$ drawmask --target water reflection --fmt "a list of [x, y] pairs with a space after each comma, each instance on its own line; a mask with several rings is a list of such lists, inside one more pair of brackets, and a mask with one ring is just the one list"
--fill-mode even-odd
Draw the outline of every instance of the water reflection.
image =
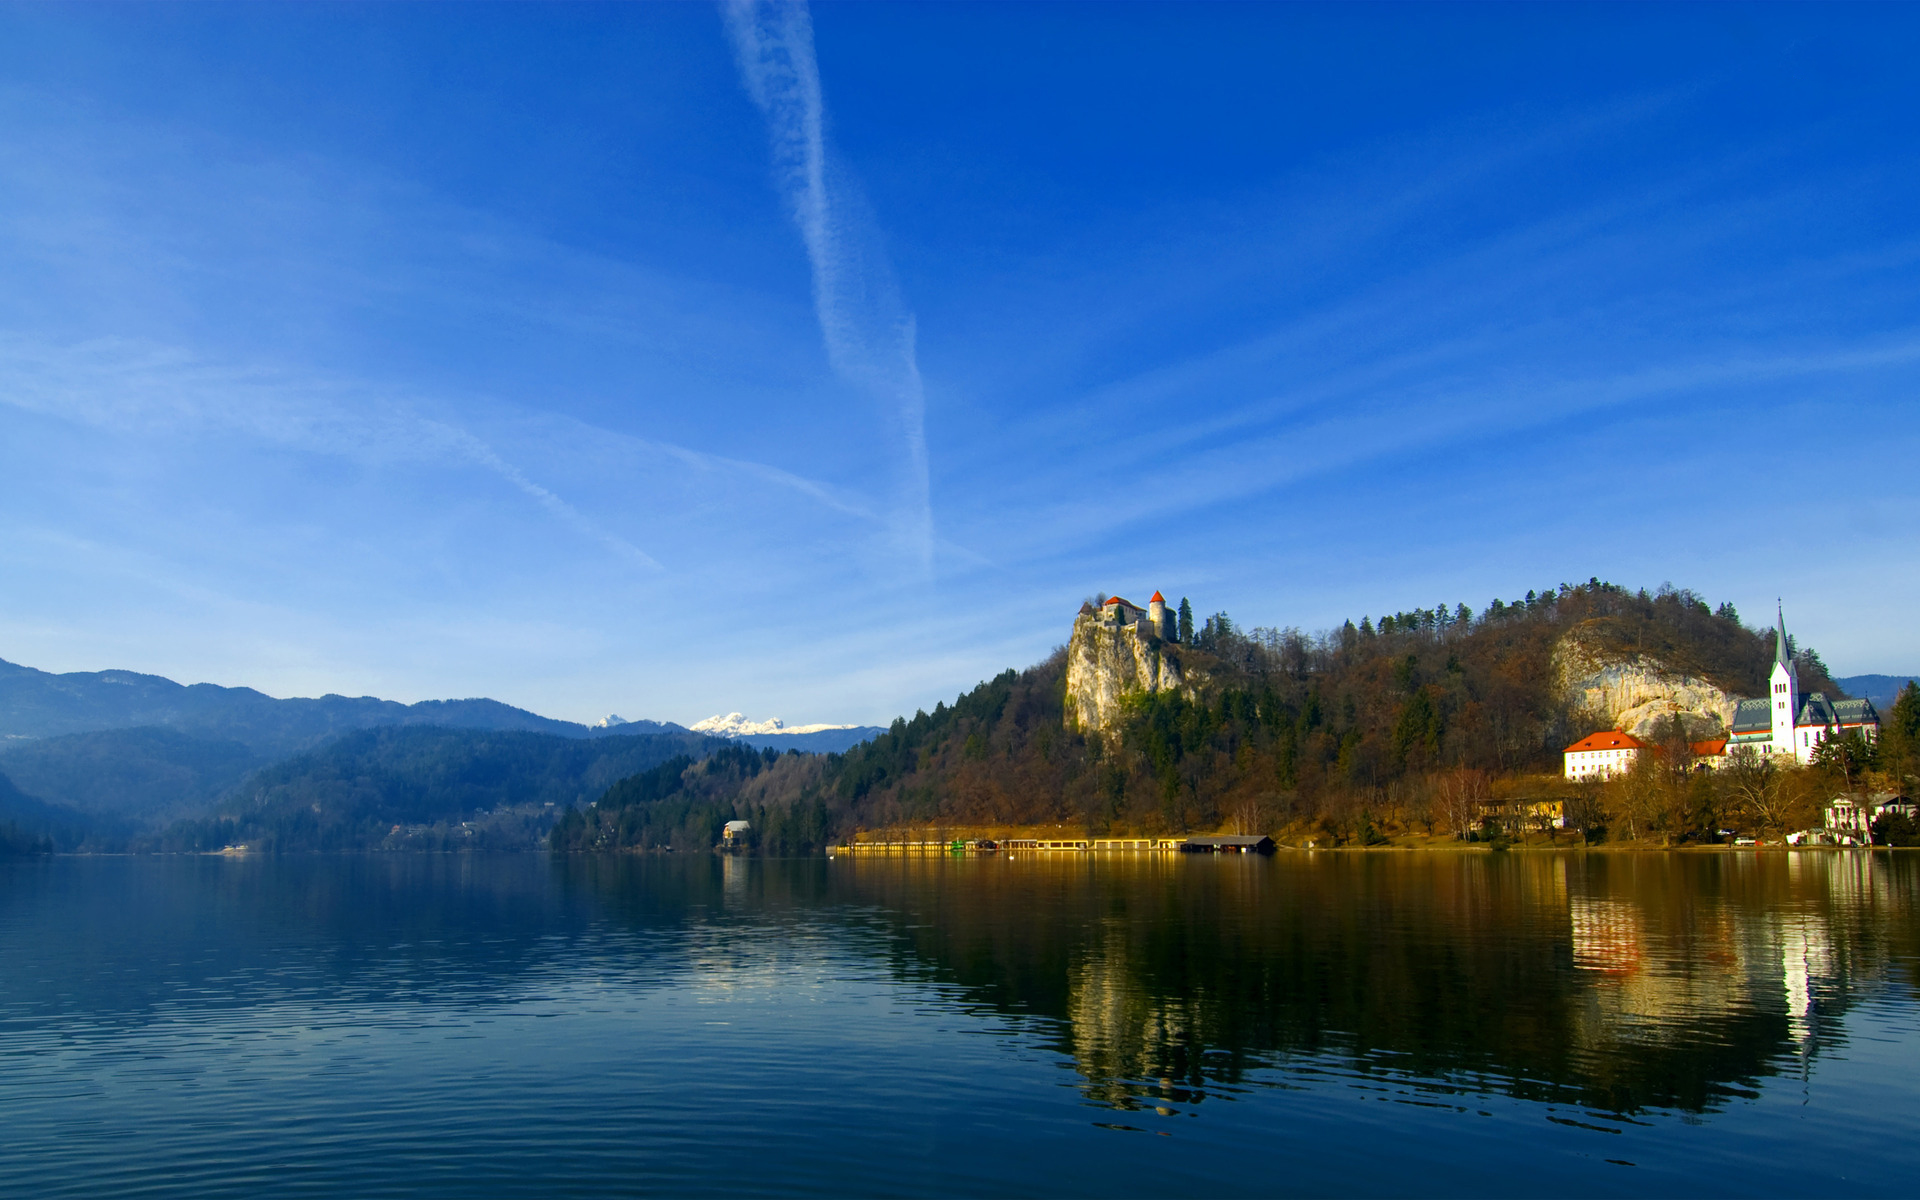
[[1261, 861], [1191, 860], [972, 862], [836, 861], [832, 893], [892, 923], [901, 974], [958, 982], [978, 1004], [1046, 1020], [1056, 1049], [1075, 1063], [1088, 1099], [1118, 1109], [1189, 1107], [1244, 1083], [1251, 1068], [1277, 1068], [1269, 1083], [1328, 1068], [1399, 1081], [1433, 1098], [1492, 1092], [1622, 1115], [1660, 1108], [1709, 1113], [1782, 1071], [1800, 1072], [1835, 1037], [1853, 997], [1913, 971], [1916, 874], [1910, 855], [1323, 855]]
[[[306, 1012], [468, 1011], [526, 1005], [585, 983], [636, 992], [696, 984], [717, 994], [776, 978], [877, 976], [950, 1012], [983, 1016], [1072, 1065], [1083, 1101], [1112, 1111], [1204, 1112], [1255, 1087], [1313, 1087], [1329, 1073], [1418, 1102], [1459, 1106], [1493, 1094], [1597, 1113], [1714, 1112], [1780, 1074], [1804, 1074], [1844, 1041], [1843, 1018], [1864, 997], [1891, 996], [1910, 1006], [1920, 945], [1920, 860], [1903, 854], [1331, 854], [1236, 858], [761, 861], [713, 858], [412, 856], [267, 860], [67, 860], [0, 867], [0, 1024], [96, 1038], [191, 1013], [297, 1004]], [[830, 1049], [833, 1030], [809, 1034]]]

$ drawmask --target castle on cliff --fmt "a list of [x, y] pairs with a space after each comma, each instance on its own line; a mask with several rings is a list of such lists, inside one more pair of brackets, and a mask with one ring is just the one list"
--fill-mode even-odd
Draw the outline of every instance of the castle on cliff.
[[1176, 639], [1175, 617], [1169, 610], [1163, 595], [1156, 589], [1145, 610], [1118, 596], [1108, 597], [1097, 611], [1091, 602], [1083, 603], [1077, 619], [1093, 618], [1106, 626], [1116, 629], [1131, 627], [1141, 635], [1157, 637], [1170, 642]]
[[1065, 725], [1070, 729], [1113, 732], [1131, 696], [1174, 690], [1193, 696], [1206, 676], [1183, 664], [1177, 643], [1176, 618], [1159, 592], [1155, 592], [1145, 609], [1119, 596], [1081, 605], [1067, 648]]

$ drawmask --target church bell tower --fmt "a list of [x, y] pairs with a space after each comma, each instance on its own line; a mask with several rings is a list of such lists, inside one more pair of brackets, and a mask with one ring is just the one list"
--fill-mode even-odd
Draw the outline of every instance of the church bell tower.
[[1795, 738], [1795, 725], [1800, 697], [1797, 678], [1784, 629], [1783, 610], [1777, 608], [1778, 618], [1776, 629], [1776, 661], [1771, 673], [1772, 750], [1776, 754], [1788, 754], [1801, 757]]

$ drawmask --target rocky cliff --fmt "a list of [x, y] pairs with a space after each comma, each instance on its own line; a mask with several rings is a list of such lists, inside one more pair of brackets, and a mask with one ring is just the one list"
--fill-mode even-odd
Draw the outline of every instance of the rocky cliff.
[[1144, 624], [1118, 624], [1096, 613], [1077, 617], [1067, 649], [1065, 719], [1069, 728], [1106, 732], [1116, 727], [1125, 696], [1176, 689], [1192, 695], [1200, 679], [1195, 671], [1183, 668], [1179, 647], [1146, 633]]
[[1656, 723], [1675, 712], [1682, 714], [1692, 737], [1723, 735], [1741, 698], [1700, 677], [1668, 669], [1646, 655], [1624, 655], [1606, 648], [1577, 626], [1555, 645], [1553, 665], [1556, 688], [1578, 718], [1598, 726], [1619, 729], [1645, 739], [1654, 736]]

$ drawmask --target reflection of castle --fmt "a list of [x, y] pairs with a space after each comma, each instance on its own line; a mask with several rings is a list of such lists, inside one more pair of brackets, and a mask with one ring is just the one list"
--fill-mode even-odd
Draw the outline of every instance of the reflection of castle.
[[1195, 1042], [1196, 1015], [1188, 1002], [1150, 995], [1141, 983], [1124, 928], [1110, 927], [1097, 946], [1092, 946], [1069, 977], [1070, 1038], [1075, 1067], [1087, 1080], [1084, 1090], [1090, 1099], [1125, 1110], [1161, 1102], [1195, 1103], [1206, 1081], [1199, 1062], [1184, 1063], [1184, 1050]]

